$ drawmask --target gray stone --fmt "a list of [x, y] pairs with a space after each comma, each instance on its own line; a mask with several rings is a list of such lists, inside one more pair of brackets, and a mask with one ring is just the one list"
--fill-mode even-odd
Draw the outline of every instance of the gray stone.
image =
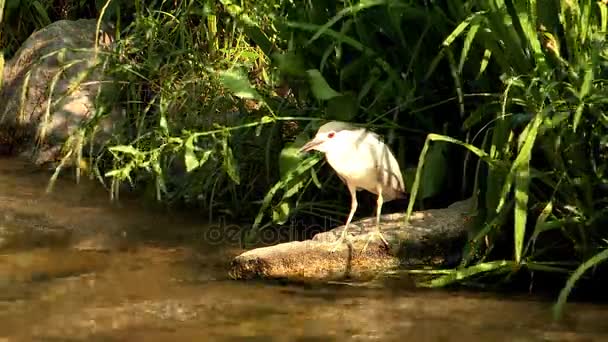
[[[10, 153], [28, 154], [35, 163], [40, 165], [62, 157], [61, 147], [69, 137], [73, 137], [78, 128], [95, 114], [95, 99], [101, 87], [102, 82], [107, 81], [101, 70], [101, 59], [94, 49], [96, 19], [72, 21], [64, 20], [55, 22], [33, 33], [23, 44], [11, 60], [6, 63], [3, 76], [3, 86], [0, 92], [0, 103], [4, 104], [0, 110], [0, 141], [6, 146], [11, 145]], [[113, 121], [107, 115], [98, 126], [97, 142], [101, 142], [111, 134]], [[106, 32], [99, 35], [99, 52], [111, 45], [112, 39]], [[112, 115], [119, 115], [115, 110]], [[104, 87], [111, 84], [105, 82]]]

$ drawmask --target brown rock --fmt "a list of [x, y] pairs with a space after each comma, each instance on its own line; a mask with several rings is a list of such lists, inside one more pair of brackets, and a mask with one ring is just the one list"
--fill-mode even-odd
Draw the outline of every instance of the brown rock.
[[401, 266], [424, 265], [441, 265], [453, 263], [458, 256], [467, 238], [468, 220], [472, 199], [454, 203], [446, 208], [421, 211], [413, 213], [408, 224], [404, 224], [404, 214], [400, 213], [385, 215], [381, 218], [382, 232], [391, 246], [390, 250], [374, 238], [363, 252], [363, 249], [375, 227], [375, 218], [368, 218], [351, 224], [349, 231], [353, 235], [348, 240], [348, 244], [342, 244], [334, 251], [332, 242], [338, 238], [344, 226], [339, 227], [327, 232], [315, 235], [312, 240], [283, 243], [273, 246], [254, 249], [241, 254], [232, 261], [229, 274], [234, 279], [284, 279], [296, 281], [324, 281], [349, 279], [364, 280], [372, 278], [378, 274]]

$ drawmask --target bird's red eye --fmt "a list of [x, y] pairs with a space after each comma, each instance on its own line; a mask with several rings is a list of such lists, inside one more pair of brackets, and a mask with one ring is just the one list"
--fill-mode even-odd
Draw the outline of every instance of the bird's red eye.
[[336, 132], [332, 132], [328, 133], [328, 138], [330, 138], [330, 139], [334, 137], [335, 133]]

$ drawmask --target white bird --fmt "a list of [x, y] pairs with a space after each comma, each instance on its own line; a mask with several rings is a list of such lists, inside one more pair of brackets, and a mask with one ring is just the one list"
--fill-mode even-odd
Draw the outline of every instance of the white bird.
[[[388, 247], [388, 243], [380, 231], [380, 216], [383, 203], [405, 197], [405, 189], [399, 164], [387, 145], [383, 143], [377, 134], [345, 122], [331, 121], [321, 126], [313, 139], [305, 144], [300, 150], [305, 152], [316, 150], [324, 153], [328, 162], [348, 188], [351, 196], [351, 209], [344, 228], [340, 237], [336, 242], [336, 247], [344, 241], [350, 223], [358, 206], [356, 192], [362, 189], [366, 190], [377, 195], [376, 226], [376, 233]], [[373, 236], [371, 236], [364, 248], [365, 249]]]

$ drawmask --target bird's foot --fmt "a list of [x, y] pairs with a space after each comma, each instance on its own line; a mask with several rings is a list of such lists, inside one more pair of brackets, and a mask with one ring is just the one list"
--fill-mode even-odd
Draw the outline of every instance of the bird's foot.
[[335, 252], [343, 243], [348, 243], [348, 241], [347, 234], [344, 233], [340, 235], [340, 236], [337, 240], [332, 243], [333, 245], [331, 252]]
[[390, 247], [389, 243], [388, 242], [383, 235], [379, 230], [375, 230], [377, 231], [370, 232], [369, 235], [369, 236], [362, 250], [362, 252], [365, 252], [369, 244], [373, 239], [377, 237], [388, 247]]

